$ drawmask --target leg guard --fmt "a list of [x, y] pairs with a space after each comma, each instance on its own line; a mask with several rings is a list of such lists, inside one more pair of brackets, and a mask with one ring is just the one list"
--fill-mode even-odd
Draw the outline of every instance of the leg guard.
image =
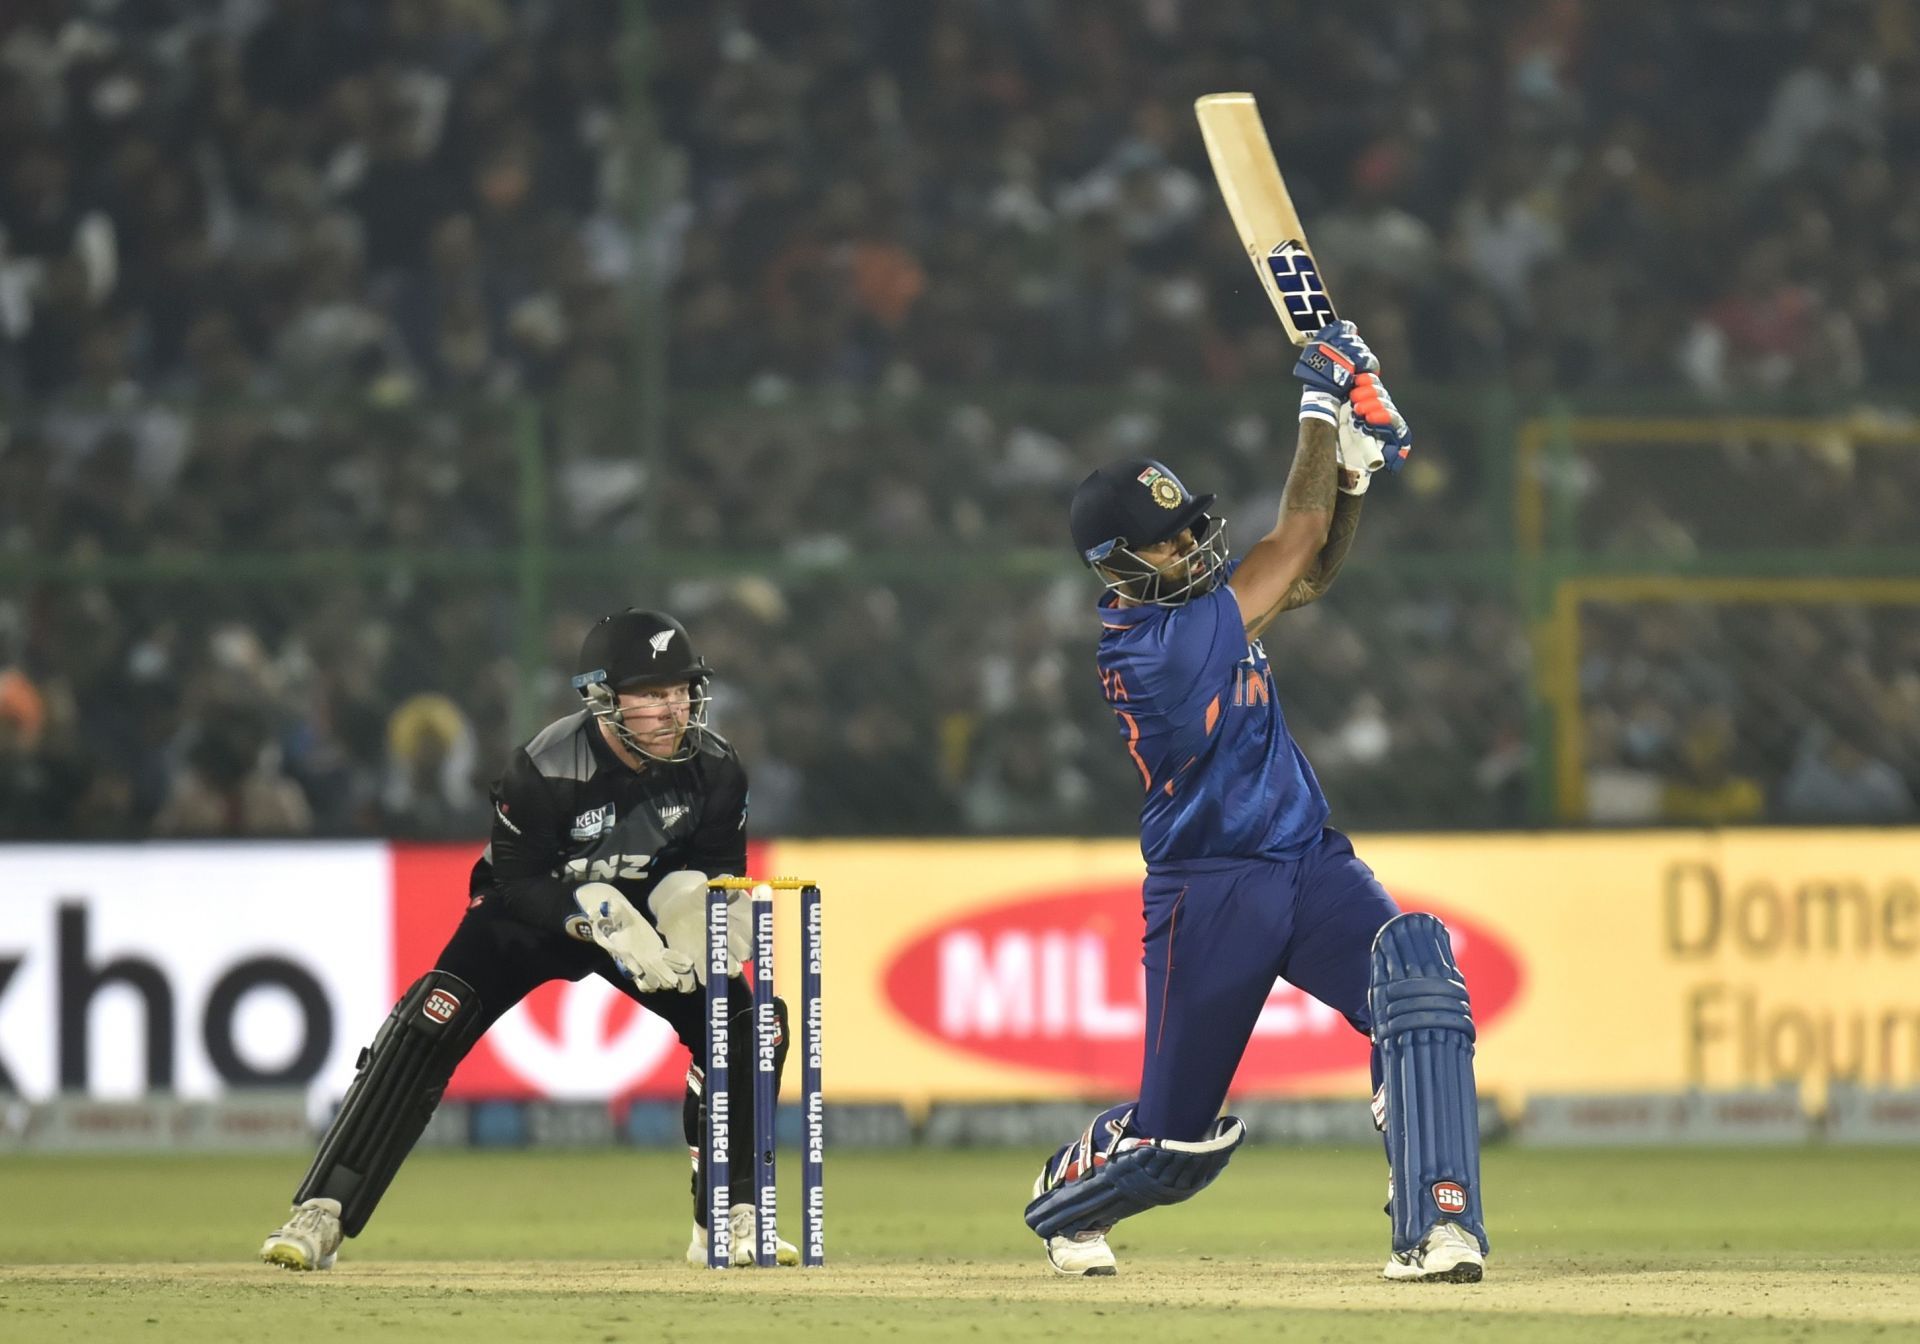
[[[751, 1099], [752, 1075], [747, 1064], [736, 1064], [731, 1071], [733, 1078], [743, 1080], [730, 1082], [732, 1115], [730, 1148], [735, 1155], [729, 1169], [730, 1202], [744, 1203], [756, 1201], [757, 1163], [748, 1159], [757, 1148], [753, 1107], [739, 1105], [738, 1097]], [[690, 1152], [695, 1226], [708, 1226], [710, 1201], [703, 1170], [705, 1124], [704, 1071], [696, 1060], [689, 1063], [683, 1098], [683, 1130]], [[734, 1012], [730, 1020], [730, 1060], [752, 1062], [755, 1058], [752, 1007]], [[776, 995], [773, 1001], [778, 1026], [774, 1064], [776, 1102], [789, 1050], [789, 1018], [786, 1000]]]
[[425, 1129], [453, 1071], [481, 1033], [484, 1014], [477, 994], [461, 978], [436, 968], [416, 981], [358, 1058], [358, 1072], [293, 1200], [296, 1205], [316, 1196], [340, 1201], [343, 1233], [352, 1237], [361, 1231], [402, 1162]]
[[1025, 1213], [1026, 1224], [1042, 1238], [1105, 1230], [1121, 1219], [1151, 1208], [1182, 1202], [1213, 1182], [1245, 1135], [1243, 1123], [1231, 1116], [1216, 1120], [1209, 1138], [1192, 1142], [1161, 1140], [1125, 1133], [1133, 1111], [1130, 1105], [1102, 1112], [1077, 1141], [1059, 1150], [1043, 1169]]
[[1445, 925], [1431, 915], [1415, 913], [1391, 919], [1375, 937], [1371, 958], [1370, 1012], [1382, 1066], [1383, 1128], [1392, 1175], [1390, 1199], [1395, 1252], [1411, 1252], [1438, 1221], [1451, 1221], [1466, 1229], [1487, 1250], [1480, 1193], [1478, 1116], [1473, 1064], [1475, 1033], [1466, 986], [1454, 961]]

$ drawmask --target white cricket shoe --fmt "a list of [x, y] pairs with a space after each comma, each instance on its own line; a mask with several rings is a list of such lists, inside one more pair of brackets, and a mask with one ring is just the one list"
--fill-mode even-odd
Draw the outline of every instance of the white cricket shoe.
[[[1104, 1277], [1117, 1275], [1116, 1259], [1105, 1237], [1110, 1228], [1090, 1230], [1069, 1236], [1055, 1236], [1045, 1239], [1047, 1257], [1051, 1269], [1057, 1274], [1070, 1277]], [[1051, 1162], [1044, 1163], [1032, 1187], [1030, 1199], [1037, 1199], [1046, 1192]]]
[[1412, 1252], [1393, 1254], [1382, 1272], [1388, 1281], [1472, 1283], [1481, 1281], [1484, 1273], [1484, 1258], [1476, 1238], [1456, 1223], [1442, 1220], [1434, 1226]]
[[290, 1269], [306, 1271], [330, 1269], [334, 1265], [343, 1236], [340, 1218], [341, 1206], [337, 1200], [326, 1198], [312, 1198], [294, 1207], [287, 1222], [268, 1237], [263, 1244], [260, 1254], [263, 1261]]
[[1072, 1277], [1108, 1277], [1117, 1275], [1116, 1259], [1103, 1230], [1091, 1230], [1071, 1236], [1054, 1236], [1046, 1240], [1046, 1251], [1050, 1267], [1056, 1274]]
[[[747, 1267], [755, 1264], [755, 1251], [757, 1244], [757, 1208], [749, 1202], [731, 1205], [729, 1216], [731, 1238], [730, 1265], [734, 1267]], [[686, 1256], [688, 1263], [697, 1267], [705, 1267], [708, 1261], [709, 1241], [707, 1229], [695, 1224]], [[797, 1246], [779, 1238], [776, 1253], [776, 1264], [780, 1266], [798, 1266], [801, 1259]]]

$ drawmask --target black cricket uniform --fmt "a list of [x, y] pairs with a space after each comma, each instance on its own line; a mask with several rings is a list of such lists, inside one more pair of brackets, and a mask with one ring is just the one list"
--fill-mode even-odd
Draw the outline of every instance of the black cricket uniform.
[[492, 908], [534, 928], [590, 941], [572, 894], [577, 885], [594, 880], [612, 883], [638, 910], [661, 877], [678, 870], [695, 869], [713, 876], [746, 874], [747, 779], [731, 746], [712, 732], [700, 733], [700, 750], [689, 761], [670, 764], [648, 761], [642, 771], [631, 770], [617, 758], [590, 714], [583, 710], [553, 723], [513, 754], [502, 778], [494, 784], [491, 842], [473, 869], [469, 892], [475, 909]]
[[[435, 963], [436, 968], [457, 975], [477, 992], [482, 1032], [541, 983], [598, 974], [670, 1024], [697, 1061], [704, 1058], [704, 992], [640, 992], [592, 939], [572, 893], [583, 882], [609, 881], [650, 919], [645, 898], [666, 874], [692, 868], [712, 876], [746, 874], [747, 778], [730, 743], [703, 730], [698, 752], [683, 763], [646, 762], [644, 770], [631, 770], [612, 752], [592, 715], [584, 710], [554, 722], [514, 753], [493, 791], [492, 840], [471, 873], [468, 911]], [[751, 995], [743, 979], [735, 976], [729, 987], [734, 1059], [753, 1055]], [[751, 1200], [755, 1177], [750, 1163], [736, 1163], [733, 1202]], [[699, 1097], [690, 1079], [685, 1112], [689, 1146], [698, 1147]], [[752, 1152], [751, 1108], [742, 1107], [734, 1118], [737, 1146]], [[704, 1226], [707, 1204], [696, 1187], [696, 1219]], [[784, 1011], [779, 1062], [785, 1062]]]
[[[746, 876], [747, 777], [732, 747], [704, 726], [712, 669], [696, 654], [684, 627], [667, 613], [630, 608], [603, 618], [587, 632], [574, 681], [584, 709], [551, 724], [514, 753], [494, 790], [491, 841], [472, 871], [467, 912], [433, 965], [404, 994], [359, 1059], [354, 1079], [294, 1196], [295, 1214], [263, 1247], [263, 1259], [296, 1269], [329, 1268], [340, 1237], [358, 1236], [428, 1123], [453, 1072], [481, 1035], [539, 984], [597, 974], [667, 1022], [697, 1059], [704, 1058], [705, 991], [641, 993], [592, 937], [590, 924], [574, 902], [577, 887], [598, 880], [613, 884], [645, 919], [648, 897], [665, 876], [683, 870]], [[621, 732], [619, 697], [626, 689], [685, 686], [689, 733], [670, 762], [648, 758], [637, 770], [621, 762], [602, 732]], [[682, 1125], [695, 1161], [694, 1218], [704, 1228], [708, 1206], [698, 1152], [703, 1121], [698, 1068], [689, 1070]], [[737, 975], [727, 986], [733, 1058], [754, 1057], [752, 995]], [[752, 1162], [735, 1164], [730, 1202], [751, 1203], [756, 1174]], [[787, 1006], [776, 997], [775, 1091], [787, 1054]], [[753, 1152], [752, 1108], [740, 1107], [731, 1120], [734, 1142]], [[335, 1217], [338, 1232], [329, 1240], [327, 1219]], [[680, 952], [704, 958], [704, 947]]]

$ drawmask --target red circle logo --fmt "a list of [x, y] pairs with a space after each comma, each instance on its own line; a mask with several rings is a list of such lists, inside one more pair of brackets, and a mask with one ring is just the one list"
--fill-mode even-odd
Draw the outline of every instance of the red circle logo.
[[[1131, 882], [1109, 882], [1085, 887], [1037, 892], [967, 911], [920, 934], [897, 953], [882, 975], [887, 999], [915, 1027], [950, 1047], [997, 1061], [1057, 1072], [1106, 1088], [1130, 1088], [1140, 1080], [1145, 1018], [1139, 887]], [[1257, 1020], [1232, 1087], [1237, 1092], [1311, 1086], [1317, 1074], [1368, 1067], [1369, 1041], [1334, 1010], [1282, 981], [1276, 983]], [[1447, 924], [1479, 1031], [1488, 1029], [1517, 997], [1523, 977], [1518, 955], [1487, 924], [1396, 892], [1401, 909], [1432, 912]]]

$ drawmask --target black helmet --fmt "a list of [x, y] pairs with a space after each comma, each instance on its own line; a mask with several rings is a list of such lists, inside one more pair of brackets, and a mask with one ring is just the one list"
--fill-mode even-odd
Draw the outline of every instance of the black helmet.
[[[708, 735], [707, 718], [710, 700], [706, 684], [714, 673], [694, 648], [682, 624], [664, 612], [629, 609], [601, 618], [585, 636], [572, 685], [587, 702], [592, 713], [628, 748], [649, 759], [672, 762], [690, 759], [698, 751], [701, 737]], [[690, 707], [687, 729], [671, 754], [663, 755], [644, 746], [625, 724], [617, 693], [639, 687], [685, 685], [689, 688]]]
[[[1227, 559], [1224, 520], [1210, 514], [1216, 495], [1194, 496], [1168, 467], [1155, 459], [1137, 458], [1112, 463], [1091, 473], [1074, 492], [1070, 508], [1070, 527], [1075, 548], [1083, 562], [1106, 575], [1108, 587], [1138, 601], [1175, 606], [1218, 585]], [[1185, 529], [1193, 530], [1197, 543], [1196, 571], [1188, 582], [1170, 591], [1162, 591], [1163, 576], [1137, 554], [1139, 549], [1169, 540]]]

